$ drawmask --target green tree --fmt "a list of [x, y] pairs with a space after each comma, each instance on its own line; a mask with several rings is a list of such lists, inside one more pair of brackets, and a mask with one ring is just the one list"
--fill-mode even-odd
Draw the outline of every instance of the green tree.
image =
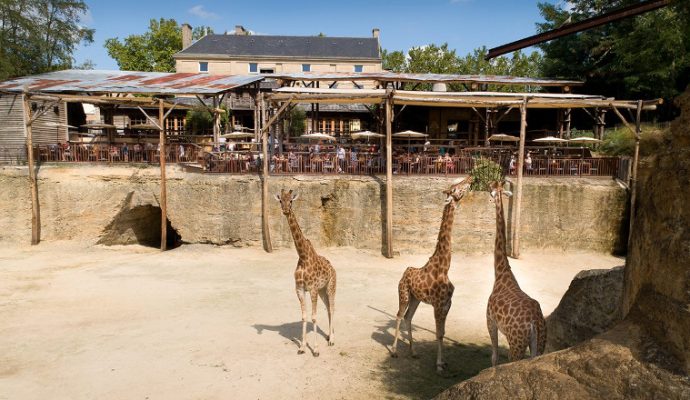
[[209, 35], [214, 34], [214, 30], [210, 27], [201, 25], [194, 28], [192, 32], [192, 40], [194, 41], [198, 40], [207, 35]]
[[[690, 70], [690, 1], [675, 1], [672, 5], [658, 10], [557, 39], [540, 45], [544, 53], [543, 71], [547, 76], [560, 78], [581, 79], [586, 82], [583, 91], [621, 98], [640, 98], [673, 97], [689, 83]], [[639, 3], [635, 0], [573, 0], [568, 3], [573, 8], [567, 9], [547, 3], [539, 3], [540, 12], [545, 21], [537, 24], [538, 30], [543, 32], [560, 26], [567, 22], [577, 22], [627, 5]]]
[[0, 79], [45, 72], [72, 67], [73, 61], [72, 55], [77, 45], [82, 42], [92, 43], [94, 30], [83, 27], [80, 23], [84, 14], [89, 10], [83, 0], [0, 0]]
[[404, 52], [400, 51], [395, 51], [389, 52], [383, 48], [381, 51], [383, 69], [389, 71], [398, 73], [406, 71], [406, 56]]
[[111, 58], [116, 60], [121, 70], [175, 72], [175, 62], [172, 55], [182, 49], [181, 28], [175, 20], [162, 18], [158, 20], [150, 20], [148, 31], [140, 35], [130, 35], [122, 41], [117, 38], [106, 39], [105, 46]]

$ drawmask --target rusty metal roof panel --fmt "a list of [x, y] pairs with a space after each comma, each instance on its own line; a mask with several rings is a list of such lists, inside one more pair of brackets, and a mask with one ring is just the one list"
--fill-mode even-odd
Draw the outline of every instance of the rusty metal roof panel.
[[371, 80], [385, 82], [411, 82], [434, 83], [468, 83], [510, 85], [553, 86], [578, 86], [584, 83], [581, 81], [507, 76], [487, 75], [434, 74], [428, 73], [398, 73], [383, 71], [384, 72], [340, 73], [300, 72], [284, 74], [269, 74], [264, 76], [276, 79], [291, 80], [298, 81], [302, 80], [307, 81], [319, 80], [328, 81], [351, 81]]
[[211, 95], [218, 94], [263, 80], [263, 76], [253, 75], [213, 75], [198, 73], [175, 73], [96, 70], [64, 70], [49, 73], [17, 78], [0, 83], [0, 90], [8, 92], [21, 92], [26, 90], [30, 92], [53, 93], [125, 93], [158, 94], [188, 94]]

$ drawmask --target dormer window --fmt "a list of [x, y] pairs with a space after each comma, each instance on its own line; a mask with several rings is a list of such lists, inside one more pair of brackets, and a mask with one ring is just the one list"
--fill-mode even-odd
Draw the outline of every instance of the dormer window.
[[310, 72], [311, 70], [311, 65], [309, 64], [302, 64], [302, 72]]
[[209, 71], [208, 68], [208, 62], [202, 61], [201, 61], [197, 64], [199, 64], [199, 72], [202, 73], [206, 73]]

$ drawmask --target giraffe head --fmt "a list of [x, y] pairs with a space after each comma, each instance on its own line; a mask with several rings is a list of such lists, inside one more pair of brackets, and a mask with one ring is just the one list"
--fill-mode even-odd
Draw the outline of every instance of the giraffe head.
[[470, 189], [473, 179], [471, 176], [469, 176], [463, 180], [458, 179], [453, 182], [448, 190], [442, 192], [447, 195], [445, 202], [445, 204], [451, 204], [449, 203], [457, 204], [465, 195]]
[[297, 199], [300, 196], [297, 194], [293, 194], [293, 190], [286, 191], [283, 189], [281, 189], [281, 193], [275, 195], [276, 200], [281, 204], [282, 211], [285, 216], [290, 213], [293, 201]]
[[501, 199], [501, 195], [505, 195], [508, 197], [512, 197], [512, 192], [508, 190], [504, 190], [505, 181], [494, 181], [489, 184], [491, 200], [489, 201], [494, 202]]

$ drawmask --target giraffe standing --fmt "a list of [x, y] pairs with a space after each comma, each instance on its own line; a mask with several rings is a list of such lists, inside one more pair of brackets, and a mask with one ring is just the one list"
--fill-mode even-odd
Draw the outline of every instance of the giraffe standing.
[[447, 366], [443, 361], [442, 348], [445, 329], [445, 320], [450, 308], [454, 287], [447, 277], [451, 259], [451, 242], [454, 213], [458, 203], [470, 189], [472, 178], [469, 177], [462, 181], [454, 181], [449, 190], [443, 191], [447, 196], [443, 213], [442, 220], [435, 251], [423, 268], [414, 268], [410, 267], [406, 269], [398, 285], [399, 299], [399, 310], [397, 314], [395, 336], [392, 348], [392, 356], [397, 358], [397, 343], [399, 335], [401, 320], [404, 318], [408, 328], [410, 351], [413, 357], [417, 357], [413, 349], [412, 328], [412, 319], [420, 302], [424, 302], [433, 306], [436, 325], [436, 336], [438, 345], [436, 366], [439, 373]]
[[334, 333], [333, 324], [334, 304], [336, 288], [336, 273], [330, 262], [324, 257], [317, 254], [310, 241], [304, 237], [292, 209], [292, 202], [298, 198], [297, 194], [293, 195], [292, 190], [286, 191], [281, 189], [281, 194], [274, 197], [281, 203], [282, 212], [286, 216], [299, 258], [298, 264], [294, 274], [297, 294], [300, 304], [302, 316], [302, 340], [297, 354], [303, 354], [306, 348], [307, 318], [305, 299], [305, 292], [309, 293], [312, 305], [312, 318], [314, 338], [313, 347], [314, 357], [319, 355], [317, 340], [317, 323], [316, 319], [317, 303], [317, 295], [321, 297], [327, 309], [329, 322], [328, 346], [334, 345]]
[[495, 281], [493, 289], [488, 301], [487, 312], [487, 325], [492, 343], [492, 365], [496, 366], [498, 358], [498, 329], [506, 336], [510, 349], [510, 360], [514, 361], [522, 359], [528, 345], [532, 357], [543, 354], [546, 341], [546, 324], [539, 303], [521, 290], [511, 270], [507, 257], [504, 212], [503, 213], [502, 195], [512, 196], [511, 192], [503, 190], [503, 182], [492, 182], [490, 186], [492, 200], [495, 204], [496, 214], [496, 234], [494, 256]]

